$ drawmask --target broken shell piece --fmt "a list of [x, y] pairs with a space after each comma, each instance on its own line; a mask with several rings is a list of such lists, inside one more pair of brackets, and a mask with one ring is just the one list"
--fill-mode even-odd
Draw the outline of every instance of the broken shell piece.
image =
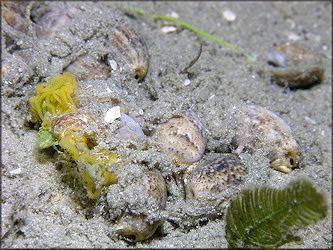
[[120, 54], [119, 56], [124, 59], [128, 66], [135, 72], [131, 75], [139, 81], [143, 79], [148, 71], [149, 63], [149, 53], [147, 45], [143, 37], [133, 28], [126, 25], [121, 24], [112, 29], [113, 33], [113, 41], [112, 45], [117, 47]]
[[125, 123], [125, 126], [122, 127], [118, 130], [117, 134], [121, 139], [126, 140], [139, 141], [145, 137], [145, 136], [141, 128], [140, 127], [132, 118], [125, 114], [121, 112], [120, 111], [121, 117], [120, 115], [120, 120]]
[[168, 33], [175, 32], [177, 29], [177, 27], [173, 26], [165, 26], [161, 28], [161, 31], [166, 34]]
[[119, 106], [115, 106], [111, 108], [106, 112], [104, 119], [104, 121], [108, 123], [112, 123], [114, 120], [121, 117], [120, 107]]
[[271, 167], [285, 173], [290, 173], [297, 163], [296, 159], [296, 155], [298, 151], [298, 145], [289, 126], [282, 118], [265, 108], [257, 105], [250, 105], [243, 108], [241, 113], [236, 122], [238, 126], [236, 130], [235, 136], [232, 141], [233, 145], [238, 148], [234, 152], [239, 155], [245, 148], [254, 150], [262, 148], [268, 151], [267, 157], [270, 159]]
[[223, 191], [232, 186], [240, 184], [243, 180], [247, 172], [238, 157], [234, 156], [229, 156], [222, 158], [218, 158], [211, 160], [205, 162], [201, 164], [194, 164], [186, 169], [184, 176], [184, 182], [186, 194], [186, 200], [196, 199], [202, 203], [214, 203], [219, 198], [225, 198], [223, 197], [219, 197]]
[[[166, 204], [167, 194], [165, 182], [159, 170], [154, 169], [150, 170], [143, 171], [140, 177], [135, 185], [137, 185], [136, 188], [142, 190], [142, 196], [146, 197], [146, 199], [143, 199], [144, 204], [141, 204], [148, 210], [144, 211], [140, 211], [139, 213], [129, 212], [125, 212], [117, 221], [118, 226], [116, 230], [116, 233], [124, 237], [127, 241], [134, 242], [145, 240], [153, 235], [160, 223], [160, 220], [152, 220], [148, 218], [149, 211], [157, 211], [165, 208]], [[137, 198], [140, 200], [140, 197]]]
[[306, 88], [311, 86], [322, 82], [324, 78], [325, 71], [322, 65], [320, 55], [316, 54], [312, 49], [304, 45], [298, 44], [288, 44], [276, 47], [268, 52], [268, 62], [277, 67], [270, 70], [273, 74], [272, 81], [282, 86], [286, 86], [292, 89], [295, 88]]
[[229, 10], [226, 10], [222, 12], [223, 18], [227, 20], [228, 22], [232, 22], [235, 21], [237, 16], [236, 15], [233, 11]]
[[176, 117], [172, 118], [166, 123], [161, 126], [159, 130], [159, 136], [161, 140], [162, 144], [162, 150], [168, 154], [172, 156], [176, 156], [182, 163], [186, 164], [190, 164], [195, 162], [199, 160], [202, 156], [205, 150], [207, 143], [207, 138], [205, 129], [203, 125], [199, 119], [193, 111], [190, 111], [180, 117]]

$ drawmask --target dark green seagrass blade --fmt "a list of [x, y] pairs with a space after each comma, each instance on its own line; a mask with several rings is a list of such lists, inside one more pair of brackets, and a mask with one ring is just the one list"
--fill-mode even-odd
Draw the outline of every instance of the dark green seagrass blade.
[[277, 247], [289, 242], [301, 240], [293, 235], [297, 230], [318, 221], [327, 215], [328, 204], [324, 194], [318, 191], [312, 182], [306, 178], [302, 178], [291, 182], [288, 186], [281, 190], [268, 187], [260, 187], [244, 191], [233, 199], [227, 213], [226, 220], [227, 220], [226, 235], [230, 248], [250, 247], [261, 248], [270, 248]]

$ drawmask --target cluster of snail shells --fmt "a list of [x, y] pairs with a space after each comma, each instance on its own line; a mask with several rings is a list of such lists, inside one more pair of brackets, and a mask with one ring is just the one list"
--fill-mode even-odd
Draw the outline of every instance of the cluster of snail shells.
[[222, 192], [232, 186], [236, 186], [243, 181], [246, 171], [244, 167], [237, 156], [230, 156], [212, 159], [205, 161], [200, 160], [204, 154], [207, 143], [207, 137], [204, 125], [200, 121], [198, 117], [192, 110], [185, 112], [181, 117], [173, 117], [166, 123], [161, 126], [158, 130], [159, 137], [162, 143], [162, 151], [166, 154], [175, 159], [175, 163], [183, 167], [177, 172], [182, 172], [182, 176], [186, 198], [186, 202], [196, 201], [200, 206], [210, 205], [215, 206], [219, 199], [223, 201]]
[[[225, 190], [232, 190], [244, 181], [247, 174], [246, 169], [238, 156], [243, 150], [249, 148], [266, 147], [268, 151], [267, 157], [271, 160], [271, 167], [286, 173], [291, 172], [292, 168], [296, 163], [297, 144], [287, 123], [281, 118], [265, 108], [254, 105], [244, 106], [237, 120], [237, 128], [232, 142], [237, 149], [233, 152], [236, 154], [210, 159], [205, 161], [201, 160], [207, 144], [207, 135], [203, 124], [195, 113], [190, 110], [179, 116], [172, 117], [168, 122], [161, 124], [157, 132], [162, 152], [169, 157], [173, 158], [176, 165], [184, 167], [178, 173], [182, 172], [183, 183], [186, 196], [186, 201], [200, 207], [217, 209], [230, 196], [230, 192]], [[151, 169], [138, 165], [139, 176], [129, 182], [128, 173], [119, 177], [126, 183], [122, 185], [123, 189], [119, 195], [129, 205], [123, 207], [117, 221], [115, 232], [125, 240], [135, 242], [144, 240], [152, 236], [161, 222], [162, 218], [154, 216], [166, 207], [167, 194], [165, 181], [158, 169]], [[54, 115], [49, 131], [60, 140], [69, 135], [77, 133], [92, 143], [95, 139], [97, 123], [88, 115], [80, 112], [66, 114]], [[120, 120], [123, 115], [124, 127], [140, 129], [139, 125], [132, 119], [123, 113], [120, 113]], [[138, 135], [140, 137], [142, 129]], [[118, 195], [113, 193], [108, 195]], [[124, 133], [126, 138], [126, 129]]]
[[176, 163], [186, 165], [183, 177], [187, 200], [198, 200], [206, 203], [212, 200], [214, 202], [221, 192], [232, 186], [236, 186], [242, 182], [247, 173], [246, 169], [242, 164], [238, 155], [247, 149], [256, 150], [262, 147], [267, 153], [266, 157], [270, 160], [270, 164], [272, 168], [285, 173], [290, 173], [297, 164], [298, 145], [288, 124], [280, 117], [266, 108], [256, 105], [244, 105], [240, 110], [240, 114], [233, 120], [236, 124], [235, 131], [235, 135], [231, 142], [235, 148], [234, 154], [224, 157], [209, 160], [204, 162], [199, 161], [203, 155], [206, 147], [207, 141], [205, 129], [203, 125], [193, 111], [189, 111], [180, 117], [173, 117], [158, 130], [160, 139], [162, 142], [162, 150], [170, 156], [176, 158]]

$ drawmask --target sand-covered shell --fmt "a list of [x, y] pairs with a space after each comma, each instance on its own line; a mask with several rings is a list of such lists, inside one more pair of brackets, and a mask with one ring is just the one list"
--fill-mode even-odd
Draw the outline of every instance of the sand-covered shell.
[[226, 157], [217, 158], [198, 164], [194, 164], [187, 169], [186, 170], [184, 176], [184, 183], [186, 194], [186, 200], [189, 201], [194, 199], [203, 203], [207, 203], [211, 202], [213, 204], [218, 199], [222, 199], [226, 197], [220, 197], [228, 188], [236, 186], [243, 182], [247, 173], [246, 168], [242, 164], [238, 156], [228, 156]]
[[276, 47], [268, 52], [268, 62], [277, 67], [271, 69], [272, 75], [273, 73], [271, 80], [282, 86], [288, 87], [292, 89], [297, 88], [307, 88], [311, 86], [322, 82], [324, 78], [325, 71], [323, 67], [320, 55], [316, 53], [313, 49], [308, 47], [303, 44], [298, 44], [294, 43], [292, 44], [287, 44], [280, 46]]
[[238, 118], [236, 118], [237, 128], [232, 143], [236, 148], [235, 153], [240, 154], [245, 148], [254, 150], [262, 148], [268, 152], [267, 156], [270, 160], [271, 167], [285, 173], [290, 173], [297, 164], [296, 155], [298, 151], [298, 145], [288, 124], [280, 117], [271, 111], [263, 107], [255, 105], [244, 106]]
[[80, 12], [80, 10], [74, 7], [69, 5], [65, 5], [64, 8], [54, 10], [47, 12], [37, 21], [36, 30], [36, 34], [39, 39], [45, 39], [54, 38], [56, 35], [62, 28], [70, 23], [74, 16]]
[[28, 7], [29, 2], [27, 1], [1, 1], [1, 9], [2, 15], [5, 21], [12, 27], [16, 30], [26, 33], [28, 30], [28, 23], [25, 17], [26, 8]]
[[173, 117], [166, 123], [161, 126], [158, 131], [162, 149], [165, 153], [173, 157], [175, 156], [181, 163], [186, 164], [191, 164], [197, 161], [201, 158], [204, 153], [207, 143], [207, 137], [204, 125], [201, 122], [197, 116], [193, 111], [189, 111], [180, 117]]
[[[143, 171], [140, 177], [135, 184], [135, 188], [141, 190], [140, 196], [143, 195], [140, 197], [136, 196], [137, 200], [141, 202], [143, 207], [145, 211], [128, 211], [118, 218], [117, 223], [116, 233], [122, 236], [125, 240], [133, 242], [141, 241], [146, 239], [153, 235], [160, 223], [160, 220], [153, 219], [149, 219], [148, 216], [149, 211], [165, 209], [167, 196], [166, 185], [164, 180], [159, 170], [155, 169]], [[142, 201], [142, 197], [144, 197]]]
[[112, 29], [113, 36], [111, 45], [116, 47], [120, 53], [120, 57], [124, 59], [128, 66], [135, 72], [131, 75], [139, 81], [140, 81], [144, 78], [147, 73], [149, 65], [149, 54], [148, 47], [143, 37], [133, 28], [127, 25], [123, 24], [119, 24]]
[[63, 71], [67, 71], [72, 72], [75, 76], [76, 74], [77, 79], [82, 81], [93, 80], [105, 80], [109, 78], [110, 74], [110, 68], [101, 58], [97, 60], [91, 55], [89, 54], [84, 54], [76, 59], [76, 60], [70, 63]]

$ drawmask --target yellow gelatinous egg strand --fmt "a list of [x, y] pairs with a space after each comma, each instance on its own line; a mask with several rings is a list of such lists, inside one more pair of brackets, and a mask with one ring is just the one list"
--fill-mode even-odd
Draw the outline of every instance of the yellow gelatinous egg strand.
[[[52, 114], [69, 113], [76, 111], [76, 106], [78, 98], [78, 86], [75, 78], [70, 72], [66, 72], [61, 75], [54, 75], [48, 79], [47, 83], [41, 83], [37, 85], [36, 90], [36, 96], [30, 98], [31, 109], [30, 110], [33, 116], [43, 121], [45, 113], [48, 112]], [[44, 123], [43, 128], [48, 128]]]
[[106, 166], [108, 162], [112, 164], [119, 162], [119, 157], [115, 154], [107, 150], [103, 149], [99, 149], [98, 151], [86, 150], [80, 155], [79, 162], [85, 165], [85, 169], [81, 172], [82, 178], [85, 182], [88, 195], [91, 199], [95, 199], [99, 196], [102, 186], [108, 186], [117, 182], [117, 175], [109, 171]]

